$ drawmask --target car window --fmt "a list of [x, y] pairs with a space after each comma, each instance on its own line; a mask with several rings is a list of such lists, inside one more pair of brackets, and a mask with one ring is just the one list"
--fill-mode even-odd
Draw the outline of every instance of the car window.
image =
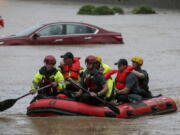
[[96, 29], [94, 28], [89, 27], [84, 25], [74, 24], [67, 24], [66, 27], [66, 34], [82, 34], [91, 33], [95, 33]]
[[51, 25], [46, 27], [38, 32], [39, 35], [42, 36], [46, 36], [59, 35], [63, 35], [63, 25], [61, 24], [57, 24], [55, 25]]
[[43, 25], [38, 25], [34, 26], [24, 30], [24, 31], [14, 34], [17, 36], [25, 36], [30, 34], [36, 30], [37, 29], [41, 27]]

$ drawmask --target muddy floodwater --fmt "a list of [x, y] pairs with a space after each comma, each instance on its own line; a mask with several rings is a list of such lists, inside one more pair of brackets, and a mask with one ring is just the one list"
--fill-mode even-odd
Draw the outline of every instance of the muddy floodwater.
[[[127, 58], [130, 64], [130, 58], [137, 55], [143, 57], [145, 61], [143, 67], [149, 72], [150, 78], [150, 88], [155, 95], [160, 93], [165, 96], [169, 96], [175, 99], [179, 108], [180, 104], [180, 13], [176, 11], [172, 11], [160, 10], [156, 15], [133, 15], [127, 10], [125, 15], [101, 16], [85, 16], [75, 15], [82, 3], [72, 3], [53, 0], [41, 0], [37, 1], [33, 0], [0, 0], [0, 15], [4, 18], [5, 24], [5, 28], [0, 28], [0, 36], [12, 34], [34, 25], [44, 23], [58, 21], [77, 21], [84, 22], [99, 26], [109, 30], [121, 32], [123, 36], [125, 44], [123, 45], [100, 45], [54, 46], [0, 46], [0, 101], [11, 98], [16, 98], [28, 92], [30, 88], [32, 79], [35, 74], [43, 64], [43, 59], [45, 55], [53, 54], [59, 62], [60, 60], [59, 56], [68, 51], [72, 51], [75, 56], [80, 56], [84, 67], [84, 60], [86, 56], [90, 54], [102, 56], [104, 62], [113, 68], [117, 68], [112, 64], [120, 58]], [[20, 100], [10, 109], [0, 113], [0, 135], [86, 135], [159, 135], [180, 135], [180, 111], [165, 115], [147, 116], [134, 119], [119, 119], [109, 118], [87, 117], [71, 117], [67, 116], [43, 118], [31, 118], [26, 116], [26, 108], [33, 96], [29, 96]]]

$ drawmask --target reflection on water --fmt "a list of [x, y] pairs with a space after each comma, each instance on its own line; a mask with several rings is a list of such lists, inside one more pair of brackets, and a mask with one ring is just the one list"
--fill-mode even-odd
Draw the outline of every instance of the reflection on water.
[[[104, 62], [113, 68], [117, 68], [113, 64], [120, 58], [127, 58], [129, 62], [132, 56], [140, 55], [145, 59], [144, 67], [150, 74], [150, 87], [155, 95], [160, 93], [165, 96], [172, 96], [180, 107], [180, 84], [179, 86], [180, 66], [179, 48], [180, 39], [179, 35], [180, 31], [180, 14], [175, 12], [160, 13], [156, 15], [134, 15], [128, 14], [124, 15], [104, 16], [83, 16], [75, 15], [81, 5], [53, 0], [54, 1], [12, 0], [0, 0], [0, 14], [5, 19], [6, 27], [0, 30], [0, 35], [6, 35], [15, 33], [32, 26], [43, 23], [57, 21], [81, 21], [92, 24], [114, 31], [121, 32], [125, 41], [125, 45], [106, 45], [54, 46], [0, 46], [0, 101], [7, 99], [16, 98], [26, 93], [30, 88], [31, 82], [34, 75], [43, 64], [43, 60], [45, 55], [53, 54], [57, 58], [58, 64], [60, 60], [59, 56], [63, 54], [67, 51], [72, 51], [75, 56], [80, 56], [81, 58], [82, 66], [85, 67], [84, 60], [87, 55], [92, 54], [102, 56]], [[86, 134], [103, 135], [130, 135], [179, 135], [179, 127], [180, 121], [179, 112], [166, 115], [148, 116], [136, 119], [116, 119], [108, 118], [86, 117], [61, 117], [39, 118], [30, 118], [25, 115], [26, 111], [26, 108], [33, 96], [29, 96], [20, 100], [10, 109], [0, 113], [0, 135], [72, 135]]]
[[[107, 135], [110, 134], [123, 134], [124, 132], [123, 130], [126, 122], [130, 121], [128, 120], [124, 120], [120, 121], [116, 119], [103, 118], [89, 117], [62, 117], [64, 118], [56, 117], [58, 118], [54, 117], [52, 118], [48, 118], [40, 119], [38, 118], [32, 119], [33, 125], [34, 123], [37, 128], [37, 129], [40, 134], [49, 135], [47, 134], [60, 135], [58, 134], [66, 135], [64, 134], [68, 135], [73, 133], [75, 135], [81, 135], [88, 134], [86, 135], [99, 134]], [[45, 129], [42, 127], [46, 127], [50, 122], [52, 124], [50, 125]], [[133, 129], [131, 128], [131, 130], [135, 130]], [[135, 127], [134, 127], [135, 129], [137, 128]]]
[[[8, 120], [7, 121], [0, 122], [1, 126], [1, 128], [4, 134], [12, 135], [15, 134], [26, 134], [31, 135], [29, 134], [38, 135], [71, 135], [69, 134], [78, 135], [85, 135], [83, 134], [92, 135], [92, 134], [97, 135], [101, 134], [103, 135], [107, 135], [111, 134], [116, 135], [130, 135], [128, 134], [137, 135], [155, 135], [159, 134], [178, 135], [179, 133], [178, 121], [168, 121], [168, 123], [167, 124], [167, 119], [176, 119], [178, 116], [177, 112], [172, 114], [166, 115], [151, 116], [147, 116], [136, 119], [119, 119], [109, 118], [87, 117], [71, 117], [67, 116], [61, 117], [36, 118], [31, 118], [21, 117], [15, 118], [17, 117], [8, 118]], [[7, 127], [8, 124], [8, 129]]]

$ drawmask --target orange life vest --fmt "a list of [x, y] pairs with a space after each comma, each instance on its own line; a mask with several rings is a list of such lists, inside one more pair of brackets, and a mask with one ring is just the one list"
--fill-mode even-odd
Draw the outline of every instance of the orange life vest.
[[116, 77], [115, 82], [116, 88], [120, 90], [124, 88], [125, 86], [125, 82], [127, 75], [135, 68], [133, 66], [129, 66], [122, 72], [118, 72]]
[[79, 77], [80, 67], [81, 69], [80, 64], [80, 60], [79, 62], [80, 58], [78, 57], [74, 57], [73, 60], [72, 66], [70, 67], [66, 64], [65, 63], [62, 67], [62, 73], [64, 77], [65, 78], [70, 77], [74, 79], [78, 80]]

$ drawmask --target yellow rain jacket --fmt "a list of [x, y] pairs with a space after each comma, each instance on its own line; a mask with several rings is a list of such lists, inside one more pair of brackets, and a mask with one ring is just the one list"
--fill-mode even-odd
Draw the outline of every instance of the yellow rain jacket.
[[61, 72], [54, 68], [54, 72], [47, 77], [46, 73], [44, 72], [46, 71], [43, 71], [45, 67], [42, 67], [39, 72], [37, 72], [32, 82], [32, 90], [35, 90], [43, 86], [41, 86], [41, 84], [46, 82], [43, 82], [45, 79], [50, 81], [53, 82], [51, 81], [57, 82], [58, 86], [57, 85], [57, 90], [58, 92], [64, 89], [65, 89], [64, 77], [63, 76], [61, 73]]

